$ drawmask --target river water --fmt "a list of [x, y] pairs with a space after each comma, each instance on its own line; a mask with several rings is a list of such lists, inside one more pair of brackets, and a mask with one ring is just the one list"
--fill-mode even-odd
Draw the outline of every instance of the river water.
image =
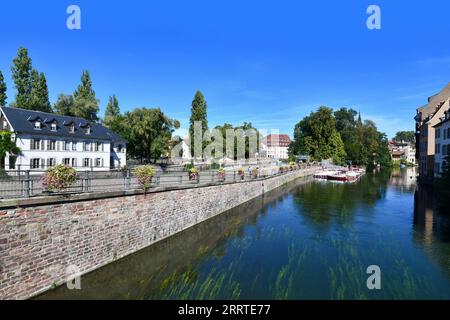
[[[241, 206], [82, 277], [80, 290], [68, 290], [65, 285], [36, 298], [41, 299], [431, 299], [450, 299], [450, 215], [433, 209], [430, 191], [416, 186], [414, 170], [368, 174], [355, 184], [338, 184], [299, 180], [251, 201]], [[379, 266], [381, 273], [381, 290], [369, 290], [367, 286], [367, 267], [374, 265]]]

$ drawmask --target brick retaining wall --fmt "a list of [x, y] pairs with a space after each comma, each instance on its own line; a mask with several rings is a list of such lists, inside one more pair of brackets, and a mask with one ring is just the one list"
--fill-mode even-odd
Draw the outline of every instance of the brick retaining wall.
[[77, 272], [84, 274], [139, 250], [174, 234], [250, 200], [291, 181], [299, 177], [312, 175], [314, 168], [268, 178], [235, 183], [168, 190], [156, 190], [145, 195], [139, 193], [88, 195], [82, 197], [62, 198], [49, 197], [15, 202], [18, 208], [0, 209], [0, 299], [25, 299], [66, 281], [68, 268], [76, 267]]

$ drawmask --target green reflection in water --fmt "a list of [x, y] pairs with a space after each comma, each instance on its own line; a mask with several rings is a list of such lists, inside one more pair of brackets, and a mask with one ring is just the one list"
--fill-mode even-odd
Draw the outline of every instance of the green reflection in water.
[[[428, 191], [415, 185], [415, 172], [380, 172], [367, 175], [357, 183], [348, 185], [323, 183], [302, 180], [285, 186], [150, 247], [82, 277], [82, 290], [70, 291], [62, 286], [37, 298], [40, 299], [303, 299], [450, 299], [450, 227], [449, 218], [433, 208]], [[382, 290], [370, 291], [366, 285], [368, 265], [379, 265], [382, 271]]]

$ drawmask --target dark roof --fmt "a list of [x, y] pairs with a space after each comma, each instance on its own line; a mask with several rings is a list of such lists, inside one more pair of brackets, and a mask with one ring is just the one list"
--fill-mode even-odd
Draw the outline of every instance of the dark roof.
[[[73, 137], [83, 139], [109, 140], [116, 143], [119, 142], [126, 143], [127, 141], [111, 130], [101, 125], [95, 123], [91, 123], [85, 119], [35, 111], [8, 107], [0, 107], [0, 110], [9, 122], [12, 128], [15, 132], [22, 133], [38, 134], [62, 137]], [[42, 128], [39, 130], [34, 129], [35, 121], [39, 119], [42, 123]], [[75, 126], [75, 133], [69, 133], [69, 127], [72, 122]], [[57, 131], [51, 131], [51, 123], [56, 122], [57, 126]], [[85, 134], [84, 130], [89, 124], [91, 128], [91, 134]]]

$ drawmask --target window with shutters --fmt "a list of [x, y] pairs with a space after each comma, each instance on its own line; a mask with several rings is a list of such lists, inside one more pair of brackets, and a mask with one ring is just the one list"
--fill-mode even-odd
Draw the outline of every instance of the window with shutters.
[[30, 164], [31, 169], [39, 169], [40, 167], [40, 159], [34, 158], [35, 159], [31, 159]]
[[51, 140], [47, 141], [47, 150], [51, 151], [55, 151], [56, 149], [56, 141], [54, 140]]

